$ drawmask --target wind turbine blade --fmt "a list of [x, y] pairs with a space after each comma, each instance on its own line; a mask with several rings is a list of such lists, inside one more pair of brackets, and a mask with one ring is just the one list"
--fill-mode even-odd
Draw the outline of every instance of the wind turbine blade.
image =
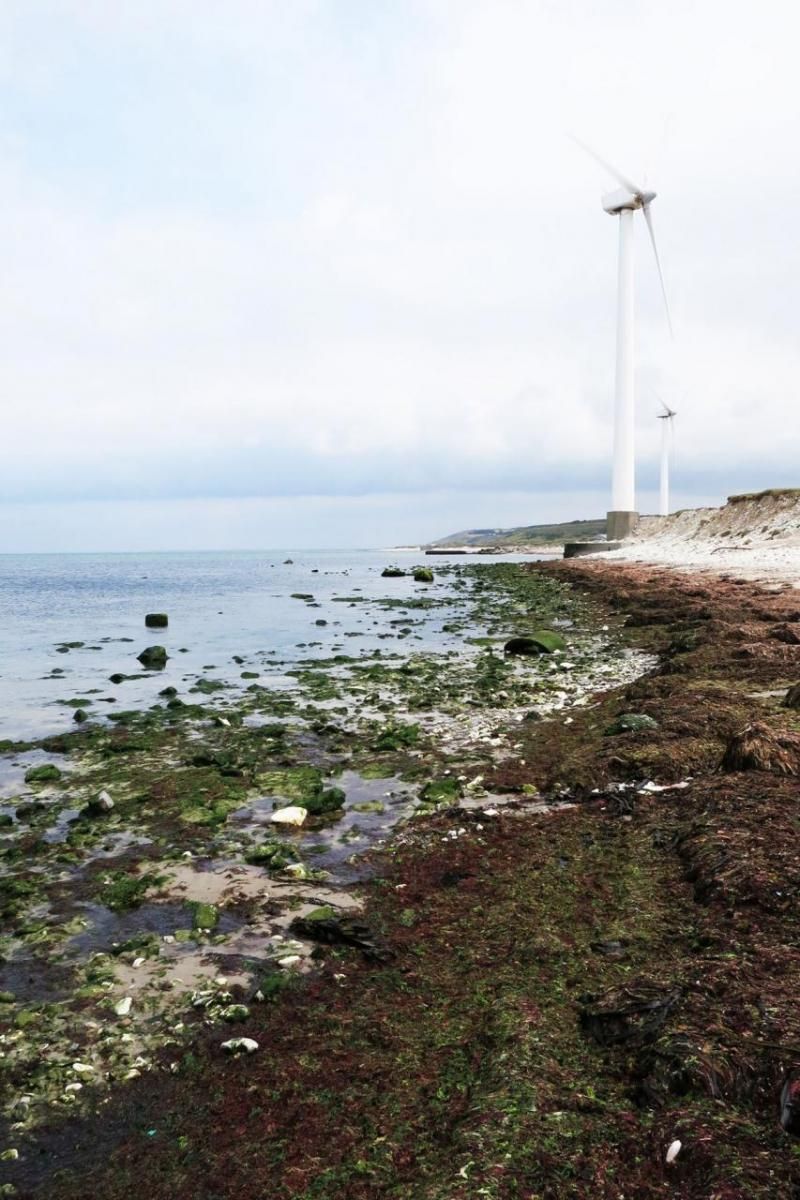
[[651, 213], [649, 204], [645, 204], [642, 209], [648, 229], [656, 261], [670, 334], [674, 337], [674, 333], [673, 329], [664, 279], [657, 247]]
[[570, 134], [569, 137], [582, 149], [593, 158], [607, 171], [628, 191], [636, 196], [641, 195], [644, 189], [638, 186], [625, 176], [615, 167], [596, 153], [593, 149], [576, 137]]

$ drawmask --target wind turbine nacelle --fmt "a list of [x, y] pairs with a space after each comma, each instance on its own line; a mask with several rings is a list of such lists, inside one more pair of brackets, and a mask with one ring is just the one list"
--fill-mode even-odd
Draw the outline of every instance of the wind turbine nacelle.
[[611, 215], [616, 215], [625, 209], [634, 210], [642, 206], [640, 197], [623, 188], [619, 188], [613, 192], [603, 195], [601, 202], [604, 210]]

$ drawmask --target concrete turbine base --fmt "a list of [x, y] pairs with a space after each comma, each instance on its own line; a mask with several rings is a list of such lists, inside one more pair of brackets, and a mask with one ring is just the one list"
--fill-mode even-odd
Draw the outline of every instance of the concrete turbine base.
[[639, 520], [639, 512], [624, 510], [607, 512], [607, 528], [606, 532], [608, 541], [618, 541], [627, 537], [635, 530]]

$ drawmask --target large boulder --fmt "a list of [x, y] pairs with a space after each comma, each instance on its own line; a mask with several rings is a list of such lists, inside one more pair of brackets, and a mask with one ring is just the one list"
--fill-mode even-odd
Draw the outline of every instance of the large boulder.
[[427, 567], [416, 567], [413, 572], [413, 577], [416, 582], [429, 584], [434, 582], [434, 575], [432, 570]]
[[168, 614], [164, 613], [148, 613], [145, 617], [145, 625], [149, 628], [166, 628], [168, 625]]
[[163, 669], [169, 657], [166, 650], [163, 646], [156, 645], [145, 648], [136, 658], [148, 669]]

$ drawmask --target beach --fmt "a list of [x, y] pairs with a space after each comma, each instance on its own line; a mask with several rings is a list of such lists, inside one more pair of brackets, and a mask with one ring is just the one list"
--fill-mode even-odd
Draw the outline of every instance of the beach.
[[[322, 775], [310, 777], [307, 734], [302, 754], [269, 746], [270, 771], [296, 803], [309, 785], [342, 786], [347, 821], [355, 778], [391, 817], [374, 837], [354, 841], [344, 875], [315, 876], [314, 844], [331, 846], [330, 824], [314, 819], [308, 839], [285, 838], [310, 876], [287, 884], [286, 866], [258, 864], [259, 885], [240, 872], [209, 897], [219, 921], [213, 929], [160, 933], [97, 958], [80, 988], [88, 1031], [46, 1068], [34, 1065], [36, 1018], [24, 1025], [11, 1075], [21, 1092], [26, 1068], [42, 1083], [21, 1121], [9, 1110], [4, 1138], [21, 1152], [12, 1169], [22, 1196], [194, 1196], [463, 1196], [642, 1197], [788, 1197], [800, 1181], [795, 1157], [778, 1124], [780, 1089], [800, 1041], [792, 987], [798, 955], [784, 924], [799, 885], [794, 853], [798, 718], [782, 701], [798, 674], [796, 591], [790, 586], [615, 563], [477, 564], [455, 570], [450, 585], [467, 595], [461, 636], [499, 639], [534, 620], [562, 630], [569, 652], [516, 663], [485, 646], [449, 679], [446, 658], [432, 659], [430, 674], [387, 699], [381, 726], [348, 728], [340, 696], [328, 712], [312, 757]], [[146, 748], [131, 800], [153, 845], [123, 873], [148, 885], [138, 910], [172, 904], [188, 878], [245, 868], [247, 848], [273, 842], [261, 829], [232, 852], [243, 777], [229, 773], [250, 741], [223, 725], [191, 738], [209, 764], [165, 771], [184, 735], [159, 731], [160, 776], [152, 778]], [[215, 817], [212, 826], [177, 836], [174, 812], [176, 779], [191, 774]], [[234, 918], [265, 934], [264, 909], [285, 924], [273, 949], [251, 945], [257, 976], [240, 980]], [[213, 971], [202, 987], [160, 990], [178, 945]], [[140, 1039], [144, 1007], [153, 1041], [137, 1067], [125, 1059], [126, 1035]], [[144, 967], [146, 983], [126, 1015], [114, 1012]], [[759, 731], [754, 755], [736, 739], [754, 723]], [[143, 741], [146, 727], [133, 721], [121, 741]], [[44, 1005], [28, 1001], [21, 1009], [54, 1022]], [[664, 1157], [676, 1138], [684, 1146], [674, 1163]], [[368, 686], [392, 686], [382, 670]], [[127, 791], [116, 785], [124, 824]], [[287, 920], [278, 910], [294, 888]]]

